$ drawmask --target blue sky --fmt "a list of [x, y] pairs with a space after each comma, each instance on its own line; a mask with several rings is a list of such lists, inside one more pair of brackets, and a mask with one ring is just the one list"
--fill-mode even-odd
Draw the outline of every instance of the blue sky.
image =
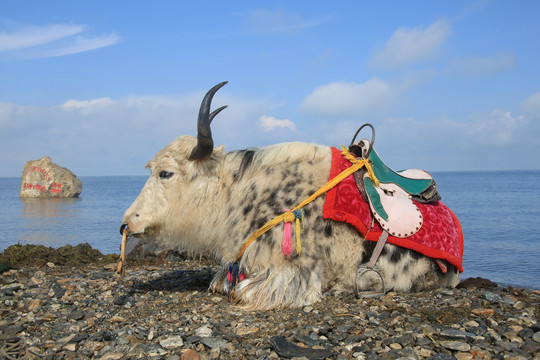
[[214, 98], [213, 106], [230, 105], [212, 123], [215, 143], [224, 145], [230, 150], [287, 141], [308, 141], [334, 146], [348, 145], [356, 129], [365, 122], [373, 123], [377, 132], [375, 148], [388, 165], [395, 169], [420, 168], [432, 171], [465, 170], [540, 169], [540, 45], [540, 1], [399, 1], [377, 2], [348, 1], [196, 2], [164, 1], [46, 1], [5, 0], [0, 5], [0, 176], [20, 176], [25, 162], [46, 155], [79, 175], [146, 175], [145, 164], [158, 151], [179, 135], [195, 135], [198, 107], [206, 90], [224, 80], [230, 81]]

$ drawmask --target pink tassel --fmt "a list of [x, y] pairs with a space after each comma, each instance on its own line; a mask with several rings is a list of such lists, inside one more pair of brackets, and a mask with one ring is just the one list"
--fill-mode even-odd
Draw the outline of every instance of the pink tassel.
[[[291, 227], [291, 223], [289, 222], [285, 222], [284, 225], [284, 232], [281, 251], [282, 249], [282, 254], [286, 257], [290, 257], [292, 253], [292, 242]], [[286, 209], [283, 211], [291, 211], [287, 209]]]

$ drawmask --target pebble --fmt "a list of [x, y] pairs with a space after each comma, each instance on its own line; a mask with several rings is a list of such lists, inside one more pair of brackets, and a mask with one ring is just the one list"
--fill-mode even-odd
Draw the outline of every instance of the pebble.
[[464, 339], [471, 338], [471, 339], [475, 337], [475, 334], [468, 332], [455, 329], [451, 328], [452, 329], [445, 329], [440, 332], [441, 337], [442, 336], [447, 337], [455, 339]]
[[472, 309], [472, 313], [476, 315], [483, 316], [493, 315], [495, 313], [494, 309], [484, 308], [475, 308], [477, 309]]
[[246, 311], [228, 301], [227, 296], [207, 293], [207, 288], [219, 265], [205, 259], [180, 261], [175, 263], [128, 266], [126, 276], [121, 278], [113, 272], [116, 266], [87, 265], [75, 268], [59, 266], [11, 270], [0, 275], [0, 355], [10, 342], [20, 341], [22, 354], [47, 359], [162, 359], [185, 360], [230, 359], [278, 359], [282, 356], [295, 359], [436, 359], [540, 359], [540, 291], [507, 287], [470, 287], [409, 294], [389, 293], [382, 297], [359, 299], [352, 294], [326, 293], [321, 302], [299, 308], [268, 311]]
[[441, 345], [448, 349], [453, 350], [464, 352], [470, 351], [471, 348], [469, 344], [463, 342], [457, 341], [440, 341]]
[[159, 341], [159, 344], [164, 348], [169, 349], [173, 348], [182, 347], [183, 345], [183, 340], [181, 336], [177, 335], [173, 335]]
[[212, 335], [212, 329], [211, 329], [207, 326], [202, 326], [196, 330], [196, 335], [200, 337], [208, 337]]

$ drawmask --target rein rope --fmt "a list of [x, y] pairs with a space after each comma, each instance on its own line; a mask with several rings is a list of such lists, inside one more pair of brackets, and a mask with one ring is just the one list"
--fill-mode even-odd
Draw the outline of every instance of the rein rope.
[[251, 235], [243, 245], [236, 258], [233, 264], [238, 264], [248, 247], [258, 238], [277, 225], [283, 222], [291, 223], [297, 219], [297, 231], [296, 235], [297, 243], [297, 252], [300, 253], [300, 248], [298, 244], [300, 243], [299, 233], [299, 218], [303, 219], [303, 215], [300, 217], [298, 210], [315, 200], [316, 198], [332, 189], [343, 180], [363, 167], [365, 167], [372, 182], [378, 187], [379, 182], [374, 173], [370, 161], [367, 159], [356, 158], [341, 144], [342, 155], [353, 164], [351, 166], [344, 170], [332, 179], [325, 185], [316, 191], [309, 197], [290, 211], [286, 211], [282, 214], [269, 221]]

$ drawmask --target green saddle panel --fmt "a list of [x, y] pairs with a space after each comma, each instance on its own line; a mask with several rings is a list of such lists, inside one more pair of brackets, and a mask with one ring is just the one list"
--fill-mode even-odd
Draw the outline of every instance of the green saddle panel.
[[401, 175], [390, 168], [384, 163], [373, 148], [370, 153], [369, 160], [371, 161], [373, 170], [378, 180], [382, 183], [394, 183], [403, 189], [403, 190], [412, 195], [419, 195], [431, 185], [433, 179], [419, 179], [409, 178]]
[[386, 220], [388, 219], [388, 215], [385, 210], [381, 202], [380, 197], [378, 193], [375, 189], [375, 187], [373, 183], [369, 177], [364, 177], [364, 187], [366, 191], [374, 211], [379, 214], [382, 218]]
[[405, 237], [410, 236], [417, 231], [422, 222], [422, 218], [418, 210], [417, 206], [413, 203], [413, 199], [419, 200], [423, 197], [434, 200], [441, 199], [436, 190], [436, 186], [430, 175], [421, 170], [405, 170], [401, 172], [397, 172], [388, 167], [381, 159], [374, 149], [371, 149], [369, 158], [375, 175], [380, 183], [377, 187], [368, 176], [364, 174], [363, 181], [363, 186], [370, 203], [371, 209], [375, 217], [382, 227], [392, 235], [397, 234], [398, 237]]

